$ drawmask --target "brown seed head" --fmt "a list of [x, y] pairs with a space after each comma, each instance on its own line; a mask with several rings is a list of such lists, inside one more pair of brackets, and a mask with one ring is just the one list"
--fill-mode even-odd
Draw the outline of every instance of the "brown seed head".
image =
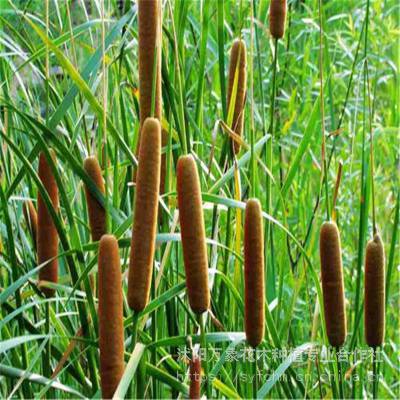
[[[85, 185], [85, 191], [88, 208], [89, 220], [92, 238], [93, 241], [99, 241], [102, 236], [106, 233], [106, 215], [105, 210], [95, 197], [91, 192], [88, 186]], [[100, 192], [104, 194], [105, 190], [101, 169], [97, 159], [94, 157], [89, 157], [84, 160], [84, 169]]]
[[147, 304], [149, 297], [154, 256], [157, 224], [158, 202], [158, 197], [160, 181], [161, 145], [161, 129], [159, 121], [153, 118], [147, 118], [143, 126], [142, 144], [140, 148], [139, 161], [137, 176], [136, 195], [135, 200], [133, 230], [132, 235], [128, 284], [128, 301], [130, 308], [136, 311], [142, 311]]
[[201, 398], [201, 361], [199, 357], [194, 355], [193, 356], [191, 361], [190, 359], [190, 366], [189, 370], [190, 374], [190, 382], [189, 395], [189, 399], [195, 400]]
[[385, 261], [384, 246], [380, 235], [376, 234], [372, 240], [368, 242], [366, 249], [365, 270], [365, 298], [364, 313], [365, 335], [366, 341], [369, 346], [374, 348], [383, 344], [385, 329]]
[[[229, 70], [227, 103], [229, 109], [231, 101], [234, 101], [234, 110], [231, 128], [234, 132], [242, 137], [244, 118], [244, 111], [246, 92], [247, 78], [246, 74], [247, 68], [246, 46], [244, 41], [238, 39], [233, 42], [231, 52]], [[236, 95], [235, 99], [232, 98], [232, 94], [236, 73], [238, 74]], [[234, 150], [236, 155], [240, 150], [240, 144], [234, 141]]]
[[187, 289], [190, 306], [194, 312], [200, 314], [204, 312], [209, 308], [210, 302], [210, 296], [208, 284], [208, 264], [204, 222], [202, 204], [201, 192], [199, 178], [195, 161], [191, 155], [179, 157], [177, 165], [177, 190], [181, 233]]
[[271, 0], [269, 12], [270, 32], [272, 37], [279, 39], [284, 36], [285, 29], [286, 11], [287, 6], [286, 4], [286, 0]]
[[340, 234], [336, 223], [332, 222], [324, 222], [320, 231], [320, 253], [321, 271], [323, 295], [326, 329], [329, 342], [333, 347], [341, 347], [345, 341], [347, 331], [345, 309], [345, 301], [343, 275], [342, 266], [341, 249]]
[[[52, 218], [40, 193], [38, 193], [38, 213], [37, 243], [38, 263], [39, 265], [58, 255], [58, 233]], [[50, 166], [43, 152], [39, 155], [39, 170], [38, 175], [49, 196], [54, 209], [58, 213], [59, 203], [58, 188]], [[39, 281], [45, 281], [57, 283], [58, 279], [58, 259], [55, 258], [44, 266], [39, 273]], [[54, 295], [54, 289], [47, 288], [43, 286], [40, 288], [47, 298]], [[55, 153], [51, 150], [52, 157], [55, 161]]]
[[100, 371], [102, 394], [103, 398], [108, 399], [112, 397], [122, 377], [124, 370], [124, 342], [123, 309], [122, 279], [118, 247], [118, 243], [113, 235], [103, 235], [99, 244], [98, 267], [99, 305], [98, 309], [99, 331], [100, 365]]
[[257, 199], [249, 199], [246, 204], [244, 237], [245, 279], [245, 330], [248, 343], [253, 347], [257, 347], [263, 339], [264, 335], [265, 318], [264, 275], [264, 245], [263, 232], [262, 211], [260, 203]]

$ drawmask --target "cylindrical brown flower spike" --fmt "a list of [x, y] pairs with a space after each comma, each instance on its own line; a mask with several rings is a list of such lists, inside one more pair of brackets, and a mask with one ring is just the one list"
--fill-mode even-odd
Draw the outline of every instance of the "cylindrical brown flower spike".
[[271, 36], [275, 38], [275, 39], [279, 39], [283, 37], [285, 32], [286, 10], [287, 6], [286, 4], [286, 0], [271, 0], [269, 12], [269, 16], [270, 30]]
[[106, 399], [112, 398], [124, 372], [124, 342], [123, 309], [122, 279], [118, 246], [116, 238], [112, 235], [103, 235], [99, 244], [98, 262], [99, 302], [98, 313], [99, 329], [100, 367], [100, 372], [102, 393], [102, 397]]
[[210, 302], [210, 296], [208, 284], [208, 267], [207, 250], [205, 236], [205, 229], [202, 205], [201, 191], [198, 173], [195, 161], [191, 155], [179, 157], [177, 165], [177, 190], [182, 243], [185, 269], [187, 291], [190, 305], [194, 313], [200, 314], [204, 312], [209, 308]]
[[364, 312], [365, 336], [367, 344], [371, 347], [375, 348], [383, 344], [385, 328], [385, 261], [384, 246], [381, 238], [379, 234], [375, 234], [373, 240], [369, 241], [366, 248], [365, 271], [365, 299]]
[[340, 234], [338, 228], [335, 222], [324, 222], [320, 231], [320, 253], [321, 271], [323, 295], [326, 329], [329, 342], [335, 348], [342, 346], [345, 341], [347, 332], [345, 308], [345, 301], [343, 275], [342, 264]]
[[[104, 207], [100, 204], [96, 198], [91, 192], [88, 186], [85, 185], [85, 191], [89, 217], [92, 240], [95, 241], [99, 241], [102, 236], [106, 233], [106, 215]], [[98, 160], [94, 157], [87, 157], [84, 162], [84, 169], [100, 192], [104, 194], [105, 192], [105, 188], [101, 170]]]
[[[162, 118], [161, 70], [162, 42], [161, 15], [161, 2], [158, 0], [138, 0], [138, 39], [139, 49], [138, 53], [139, 67], [139, 100], [140, 124], [139, 137], [137, 147], [137, 154], [140, 154], [140, 146], [142, 134], [142, 128], [146, 118], [151, 117], [158, 119], [161, 124]], [[161, 155], [161, 163], [160, 194], [164, 193], [166, 170], [166, 154]], [[168, 133], [163, 129], [161, 133], [163, 147], [167, 146], [168, 142]], [[153, 90], [153, 76], [155, 73], [155, 82], [154, 113], [152, 116], [151, 112]], [[155, 51], [157, 45], [157, 54]], [[136, 174], [134, 179], [136, 180]]]
[[133, 229], [132, 235], [128, 284], [128, 301], [130, 308], [136, 311], [142, 311], [147, 304], [149, 297], [154, 256], [157, 225], [158, 199], [160, 179], [161, 147], [161, 129], [159, 121], [153, 118], [147, 118], [143, 126], [142, 143], [140, 149], [135, 201]]
[[[242, 136], [244, 119], [244, 110], [246, 93], [247, 77], [246, 75], [247, 65], [246, 46], [244, 41], [238, 39], [234, 41], [232, 46], [230, 60], [228, 84], [228, 92], [227, 99], [228, 111], [230, 107], [234, 107], [232, 123], [231, 128], [237, 135]], [[232, 94], [235, 78], [235, 74], [237, 74], [237, 87], [236, 96], [233, 100]], [[234, 141], [234, 150], [236, 155], [240, 150], [240, 144]], [[234, 105], [230, 106], [230, 105], [234, 100]]]
[[36, 246], [37, 234], [37, 223], [38, 225], [37, 218], [37, 213], [32, 201], [28, 200], [24, 202], [23, 207], [23, 212], [25, 220], [29, 228], [31, 236], [35, 246]]
[[255, 348], [260, 344], [264, 336], [265, 317], [264, 276], [264, 245], [263, 234], [262, 211], [260, 203], [257, 199], [249, 199], [246, 204], [245, 217], [244, 242], [245, 280], [245, 330], [248, 343]]
[[[39, 281], [45, 281], [57, 283], [58, 279], [58, 259], [56, 258], [58, 254], [58, 233], [53, 220], [39, 191], [38, 196], [38, 213], [37, 243], [38, 263], [39, 265], [44, 263], [51, 259], [39, 272]], [[39, 170], [38, 175], [50, 198], [54, 210], [58, 213], [59, 205], [59, 197], [57, 184], [50, 166], [43, 152], [39, 155]], [[54, 295], [54, 289], [41, 286], [41, 290], [47, 298]], [[55, 154], [53, 150], [50, 150], [53, 160], [55, 160]]]
[[189, 370], [190, 376], [189, 399], [196, 400], [201, 398], [201, 360], [199, 356], [193, 355], [191, 360], [190, 361], [190, 365]]

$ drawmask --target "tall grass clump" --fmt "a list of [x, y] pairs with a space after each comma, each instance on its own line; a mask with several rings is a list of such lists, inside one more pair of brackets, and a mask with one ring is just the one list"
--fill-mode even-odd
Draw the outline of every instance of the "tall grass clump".
[[100, 364], [100, 370], [102, 397], [106, 399], [112, 398], [123, 374], [124, 368], [124, 341], [123, 308], [122, 280], [118, 243], [116, 239], [113, 235], [103, 235], [99, 242], [98, 265], [99, 305], [98, 310], [99, 332]]
[[375, 348], [383, 344], [385, 329], [385, 261], [384, 246], [380, 234], [376, 233], [371, 241], [369, 241], [366, 248], [365, 267], [365, 293], [364, 316], [365, 339], [368, 346]]
[[244, 261], [245, 265], [244, 269], [245, 285], [245, 330], [247, 341], [252, 347], [256, 347], [260, 344], [264, 337], [265, 315], [265, 304], [264, 263], [264, 243], [263, 232], [262, 211], [260, 203], [257, 199], [249, 199], [246, 204], [245, 215], [244, 240]]
[[154, 258], [157, 224], [158, 200], [160, 177], [161, 149], [161, 127], [159, 121], [153, 118], [147, 118], [143, 125], [142, 143], [140, 147], [139, 160], [136, 185], [136, 193], [134, 209], [134, 216], [131, 246], [128, 283], [128, 301], [130, 308], [136, 311], [142, 311], [147, 304], [149, 297]]
[[286, 0], [271, 0], [270, 4], [269, 15], [269, 24], [270, 32], [271, 36], [275, 39], [279, 39], [283, 37], [285, 32], [286, 12], [287, 4]]
[[[228, 110], [233, 110], [231, 128], [238, 136], [242, 136], [244, 120], [244, 110], [246, 94], [247, 78], [247, 66], [246, 45], [243, 39], [238, 39], [234, 41], [231, 49], [229, 69], [227, 102]], [[233, 147], [236, 155], [240, 150], [240, 143], [234, 141], [234, 145]], [[235, 87], [236, 89], [235, 97], [232, 96]]]
[[347, 331], [345, 308], [345, 300], [343, 276], [341, 248], [340, 235], [338, 228], [335, 222], [324, 222], [320, 231], [320, 252], [321, 272], [326, 329], [329, 342], [335, 348], [342, 346], [345, 342]]
[[[58, 233], [51, 215], [39, 191], [38, 196], [37, 227], [37, 250], [38, 264], [48, 263], [39, 271], [39, 281], [45, 281], [54, 283], [58, 283], [58, 244], [59, 240]], [[38, 174], [41, 181], [49, 196], [52, 205], [55, 211], [58, 212], [59, 206], [59, 197], [57, 184], [50, 166], [45, 155], [42, 151], [39, 157], [39, 169]], [[41, 290], [46, 297], [50, 297], [54, 295], [54, 289], [40, 285]], [[54, 151], [50, 149], [50, 154], [54, 161], [56, 160]]]
[[190, 305], [194, 313], [200, 314], [208, 310], [210, 303], [210, 294], [208, 284], [208, 267], [207, 250], [205, 236], [205, 231], [200, 184], [196, 163], [192, 155], [186, 155], [179, 158], [177, 165], [177, 189], [179, 214], [186, 280], [187, 291]]
[[[106, 233], [106, 213], [104, 208], [92, 193], [87, 185], [85, 185], [85, 192], [88, 209], [89, 220], [91, 235], [93, 241], [99, 241], [102, 236]], [[94, 184], [100, 193], [105, 194], [105, 188], [100, 165], [96, 157], [92, 157], [85, 158], [84, 163], [84, 168], [89, 177], [91, 178]]]

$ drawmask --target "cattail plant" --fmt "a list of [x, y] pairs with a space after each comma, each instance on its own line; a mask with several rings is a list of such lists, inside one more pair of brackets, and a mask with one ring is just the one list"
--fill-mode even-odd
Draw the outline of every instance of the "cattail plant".
[[[89, 220], [92, 239], [94, 241], [99, 241], [102, 236], [106, 233], [106, 215], [104, 207], [100, 204], [96, 198], [91, 192], [88, 186], [85, 185], [85, 191], [88, 208]], [[84, 162], [84, 169], [100, 192], [104, 194], [105, 190], [101, 169], [97, 159], [94, 157], [87, 157]]]
[[328, 339], [331, 346], [338, 348], [344, 344], [347, 332], [345, 309], [345, 301], [341, 251], [340, 233], [335, 222], [324, 222], [320, 231], [320, 256], [323, 296], [325, 320]]
[[[153, 117], [157, 119], [161, 122], [162, 114], [161, 75], [162, 34], [161, 23], [161, 2], [158, 0], [138, 0], [138, 37], [139, 49], [138, 56], [139, 62], [139, 97], [140, 127], [137, 154], [140, 152], [140, 144], [142, 135], [141, 131], [145, 120], [149, 117]], [[164, 189], [166, 172], [166, 155], [163, 154], [161, 160], [160, 194], [164, 193]], [[167, 132], [163, 129], [161, 133], [163, 147], [168, 144]], [[154, 93], [154, 111], [152, 114], [152, 109], [153, 91]], [[153, 89], [153, 83], [154, 77], [156, 86]]]
[[271, 0], [270, 4], [269, 15], [270, 33], [273, 38], [278, 39], [282, 38], [285, 32], [286, 10], [287, 6], [286, 4], [286, 0]]
[[99, 327], [100, 370], [102, 397], [106, 399], [112, 398], [123, 374], [124, 370], [124, 341], [123, 308], [122, 279], [117, 239], [112, 235], [103, 235], [99, 242], [98, 265], [99, 299], [98, 315]]
[[263, 232], [262, 211], [260, 203], [257, 199], [249, 199], [246, 204], [245, 215], [244, 243], [245, 279], [245, 330], [248, 343], [253, 347], [257, 347], [262, 341], [264, 336], [265, 314], [264, 281], [264, 245]]
[[130, 308], [136, 311], [142, 311], [147, 304], [149, 297], [152, 271], [153, 265], [157, 224], [158, 198], [160, 179], [161, 147], [161, 129], [159, 121], [153, 118], [147, 118], [143, 125], [142, 143], [140, 147], [138, 172], [137, 173], [136, 195], [135, 199], [133, 228], [131, 246], [128, 286], [128, 301]]
[[187, 289], [190, 306], [195, 313], [200, 314], [204, 312], [209, 308], [210, 302], [210, 296], [208, 284], [208, 266], [207, 251], [205, 237], [205, 228], [203, 214], [200, 184], [196, 163], [191, 155], [186, 155], [179, 158], [177, 165], [177, 190], [181, 233]]
[[[228, 91], [227, 98], [228, 110], [233, 106], [233, 115], [231, 128], [238, 136], [242, 136], [244, 117], [244, 111], [246, 91], [246, 79], [247, 67], [246, 46], [244, 40], [238, 39], [234, 41], [231, 49], [228, 84]], [[236, 155], [240, 150], [240, 143], [234, 141], [234, 150]], [[235, 98], [232, 98], [232, 94], [235, 81], [235, 76], [236, 78], [237, 86]]]
[[385, 260], [384, 247], [380, 234], [376, 233], [373, 239], [369, 241], [366, 248], [365, 269], [365, 299], [364, 312], [365, 336], [368, 346], [375, 348], [382, 345], [384, 339], [385, 325]]
[[23, 207], [23, 212], [25, 220], [30, 232], [34, 244], [36, 247], [37, 233], [37, 223], [38, 225], [37, 216], [37, 212], [31, 200], [28, 200], [24, 202]]
[[[58, 279], [58, 259], [56, 258], [58, 254], [58, 233], [51, 215], [39, 191], [38, 195], [37, 230], [37, 244], [38, 264], [47, 263], [39, 272], [39, 281], [45, 281], [57, 283]], [[53, 208], [57, 213], [59, 206], [59, 197], [57, 184], [50, 166], [43, 152], [41, 152], [39, 158], [39, 177], [50, 198]], [[41, 289], [47, 298], [54, 295], [54, 289], [49, 288], [42, 286]], [[53, 150], [50, 151], [51, 156], [55, 162], [55, 154]]]
[[195, 400], [196, 399], [200, 399], [201, 397], [201, 360], [199, 356], [193, 354], [192, 358], [190, 361], [189, 368], [190, 380], [189, 395], [189, 399]]

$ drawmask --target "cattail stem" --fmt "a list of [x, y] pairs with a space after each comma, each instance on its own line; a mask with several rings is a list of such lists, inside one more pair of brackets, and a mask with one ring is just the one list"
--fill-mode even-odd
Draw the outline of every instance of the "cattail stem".
[[319, 0], [318, 4], [319, 6], [319, 64], [320, 86], [320, 108], [321, 120], [322, 142], [321, 158], [322, 158], [323, 169], [321, 175], [324, 182], [325, 191], [326, 209], [327, 220], [329, 220], [330, 216], [329, 198], [328, 177], [326, 154], [325, 126], [324, 103], [324, 93], [323, 86], [324, 82], [323, 75], [323, 30], [322, 7], [322, 0]]
[[339, 357], [339, 353], [340, 349], [341, 348], [337, 347], [335, 349], [337, 368], [338, 374], [338, 379], [339, 393], [340, 399], [344, 399], [344, 392], [343, 375], [342, 366]]
[[377, 348], [373, 348], [373, 357], [372, 361], [373, 377], [373, 381], [372, 379], [373, 384], [372, 393], [372, 398], [377, 400], [378, 396], [379, 374], [379, 363], [377, 359]]
[[255, 358], [252, 364], [253, 364], [253, 382], [252, 388], [253, 392], [252, 395], [253, 399], [256, 399], [257, 397], [258, 386], [257, 375], [257, 359], [255, 355]]
[[[137, 334], [139, 319], [139, 313], [135, 311], [133, 311], [132, 330], [132, 335], [131, 350], [133, 354], [133, 352], [135, 348], [137, 340]], [[135, 398], [135, 389], [134, 380], [131, 381], [130, 390], [130, 398]]]
[[[50, 337], [51, 331], [50, 314], [50, 310], [51, 304], [49, 300], [45, 305], [45, 331], [48, 336], [48, 341], [47, 341], [45, 354], [43, 360], [43, 366], [44, 376], [47, 377], [51, 377], [52, 373], [51, 368], [51, 342]], [[53, 392], [51, 388], [50, 387], [48, 394], [49, 399], [54, 397], [52, 392]]]
[[377, 232], [376, 223], [375, 195], [374, 180], [374, 157], [373, 136], [372, 121], [373, 117], [372, 113], [371, 100], [370, 85], [369, 78], [368, 65], [368, 61], [366, 58], [365, 63], [365, 68], [366, 72], [368, 100], [369, 118], [370, 142], [370, 160], [371, 186], [372, 208], [373, 233], [375, 236]]
[[201, 346], [204, 350], [204, 357], [202, 365], [203, 365], [205, 379], [206, 391], [207, 398], [210, 399], [212, 398], [212, 390], [210, 382], [208, 375], [208, 353], [206, 336], [206, 332], [205, 319], [208, 315], [199, 314], [198, 317], [198, 322], [200, 326], [200, 340]]
[[339, 163], [339, 164], [336, 181], [332, 207], [332, 220], [335, 220], [336, 218], [336, 203], [340, 185], [342, 174], [342, 170], [343, 164], [341, 160]]

